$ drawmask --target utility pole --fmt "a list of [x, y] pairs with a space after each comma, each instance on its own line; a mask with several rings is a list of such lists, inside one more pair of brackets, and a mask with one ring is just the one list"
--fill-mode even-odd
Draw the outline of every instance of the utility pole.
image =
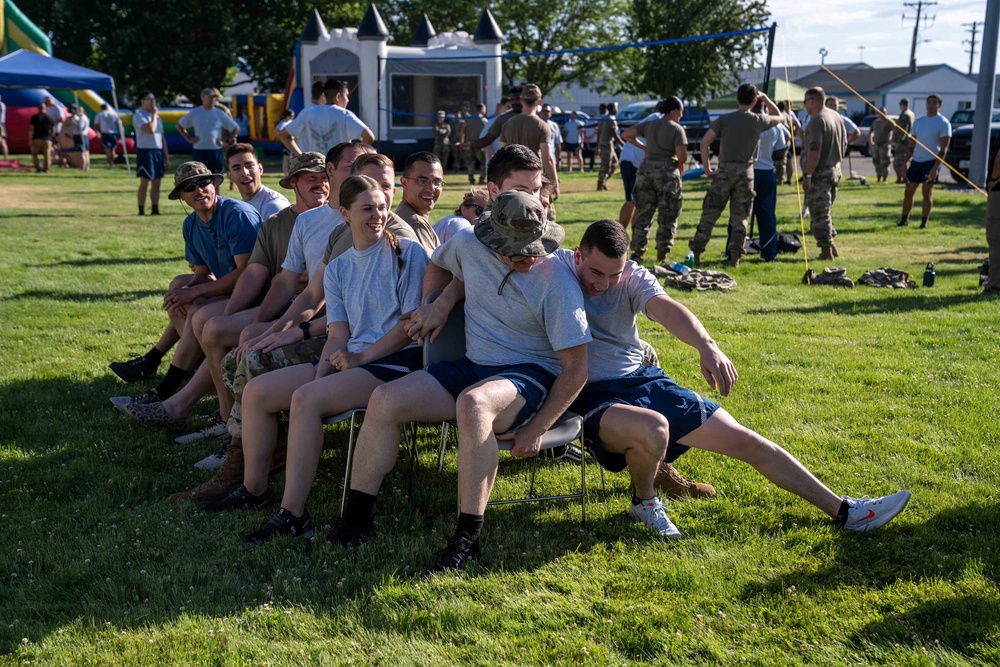
[[[924, 11], [925, 8], [936, 6], [938, 3], [934, 1], [920, 0], [916, 2], [904, 2], [904, 7], [916, 10], [911, 46], [910, 65], [910, 72], [914, 74], [917, 70], [916, 59], [916, 49], [919, 39], [919, 33], [921, 29], [921, 21], [923, 21], [923, 28], [926, 28], [928, 20], [933, 21], [936, 16], [928, 17]], [[904, 23], [908, 17], [904, 14], [902, 18]]]
[[973, 72], [973, 67], [976, 50], [976, 40], [978, 28], [983, 25], [982, 22], [974, 22], [970, 24], [962, 24], [971, 34], [971, 40], [963, 40], [963, 44], [968, 44], [971, 46], [967, 51], [970, 55], [968, 74], [971, 76]]
[[1000, 34], [1000, 0], [987, 0], [980, 62], [972, 144], [969, 173], [970, 180], [981, 187], [985, 185], [989, 167], [988, 162], [990, 152], [991, 120], [994, 97], [994, 86], [998, 45]]
[[866, 47], [864, 45], [860, 45], [857, 47], [859, 50], [859, 62], [863, 62], [863, 54]]

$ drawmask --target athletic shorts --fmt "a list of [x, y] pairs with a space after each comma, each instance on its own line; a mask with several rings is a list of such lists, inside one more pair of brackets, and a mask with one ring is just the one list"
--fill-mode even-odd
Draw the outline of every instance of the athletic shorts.
[[628, 160], [620, 162], [620, 169], [621, 175], [624, 185], [625, 196], [626, 202], [633, 202], [633, 193], [635, 186], [638, 167]]
[[74, 148], [78, 151], [83, 151], [84, 139], [83, 135], [73, 135], [73, 142]]
[[511, 430], [521, 426], [533, 417], [547, 397], [550, 388], [555, 380], [555, 375], [535, 364], [522, 364], [511, 366], [490, 366], [473, 363], [466, 356], [456, 361], [432, 363], [426, 370], [433, 377], [456, 399], [467, 388], [491, 377], [500, 377], [510, 381], [526, 402], [514, 421]]
[[162, 179], [165, 173], [164, 162], [164, 155], [162, 149], [156, 149], [136, 148], [136, 173], [138, 177], [151, 180]]
[[193, 149], [191, 159], [202, 163], [213, 173], [223, 173], [224, 162], [223, 151], [220, 149]]
[[562, 145], [565, 152], [571, 153], [575, 153], [580, 150], [582, 144], [578, 143], [564, 142]]
[[366, 371], [382, 382], [388, 383], [401, 378], [410, 373], [423, 367], [423, 351], [419, 346], [402, 350], [371, 363], [359, 367]]
[[118, 138], [117, 133], [109, 132], [101, 132], [101, 140], [102, 146], [106, 149], [113, 149], [117, 146]]
[[701, 426], [720, 406], [716, 403], [688, 389], [682, 387], [668, 377], [658, 367], [644, 366], [627, 376], [588, 384], [569, 408], [584, 418], [585, 444], [598, 462], [605, 468], [616, 473], [628, 467], [624, 455], [609, 452], [600, 447], [599, 435], [601, 418], [607, 409], [616, 404], [629, 405], [654, 411], [666, 418], [669, 424], [669, 441], [665, 461], [670, 464], [690, 448], [677, 442]]
[[[928, 175], [936, 163], [936, 160], [932, 160], [921, 162], [914, 161], [911, 162], [906, 174], [906, 182], [911, 183], [926, 183]], [[933, 182], [937, 184], [937, 179]]]

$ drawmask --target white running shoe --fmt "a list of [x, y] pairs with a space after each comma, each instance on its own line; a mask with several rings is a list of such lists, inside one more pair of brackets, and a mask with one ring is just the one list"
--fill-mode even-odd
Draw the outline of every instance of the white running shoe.
[[195, 468], [213, 472], [217, 471], [225, 463], [228, 453], [228, 442], [222, 446], [220, 450], [208, 456], [193, 465]]
[[228, 435], [226, 423], [217, 415], [213, 415], [212, 422], [207, 426], [199, 430], [176, 438], [175, 441], [178, 444], [189, 444], [203, 439], [218, 438]]
[[841, 527], [846, 530], [859, 531], [874, 530], [886, 524], [901, 512], [906, 506], [911, 496], [910, 492], [905, 489], [894, 494], [877, 498], [864, 497], [857, 499], [845, 495], [844, 500], [849, 505], [848, 514], [845, 522]]
[[681, 533], [666, 515], [664, 505], [658, 497], [653, 498], [631, 506], [628, 511], [629, 516], [653, 530], [657, 532], [663, 537], [677, 539], [681, 537]]

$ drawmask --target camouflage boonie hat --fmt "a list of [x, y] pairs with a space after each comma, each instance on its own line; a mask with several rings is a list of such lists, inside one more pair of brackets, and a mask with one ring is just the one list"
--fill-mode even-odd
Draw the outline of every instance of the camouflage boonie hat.
[[539, 199], [532, 195], [516, 191], [501, 193], [489, 212], [484, 212], [477, 221], [474, 227], [476, 236], [482, 243], [502, 256], [509, 257], [520, 255], [531, 257], [542, 257], [554, 252], [565, 238], [565, 232], [560, 226], [553, 223], [547, 223], [545, 210]]
[[187, 182], [200, 179], [206, 177], [211, 177], [217, 188], [221, 184], [224, 179], [224, 175], [212, 173], [203, 163], [195, 161], [189, 161], [180, 165], [176, 171], [174, 177], [174, 187], [168, 195], [168, 199], [173, 200], [179, 199], [179, 191]]
[[287, 175], [278, 182], [280, 186], [287, 189], [292, 189], [291, 178], [301, 173], [308, 172], [317, 173], [325, 171], [326, 160], [324, 155], [317, 152], [305, 152], [290, 158], [289, 165], [289, 171]]

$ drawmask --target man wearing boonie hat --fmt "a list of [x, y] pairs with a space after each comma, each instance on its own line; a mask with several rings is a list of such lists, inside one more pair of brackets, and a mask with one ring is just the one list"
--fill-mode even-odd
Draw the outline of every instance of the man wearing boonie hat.
[[[224, 176], [213, 172], [200, 162], [191, 161], [181, 165], [174, 174], [174, 187], [167, 197], [172, 200], [180, 199], [193, 210], [183, 221], [186, 260], [195, 273], [175, 277], [162, 303], [171, 320], [156, 346], [148, 354], [128, 362], [112, 364], [111, 369], [124, 380], [141, 379], [154, 373], [164, 355], [175, 342], [179, 343], [166, 376], [156, 388], [135, 398], [117, 397], [111, 403], [122, 412], [134, 412], [138, 406], [154, 403], [161, 409], [144, 417], [156, 417], [156, 426], [181, 427], [184, 421], [170, 417], [159, 402], [173, 395], [184, 380], [193, 372], [202, 352], [194, 331], [193, 319], [197, 311], [204, 309], [199, 317], [209, 317], [222, 313], [239, 277], [247, 265], [261, 222], [257, 211], [244, 202], [218, 195], [217, 189]], [[152, 419], [142, 419], [146, 423], [154, 423]]]
[[215, 88], [206, 88], [201, 91], [201, 105], [193, 109], [178, 120], [176, 126], [179, 134], [187, 141], [193, 145], [192, 160], [201, 162], [214, 173], [222, 172], [224, 165], [222, 147], [232, 142], [238, 132], [239, 126], [231, 116], [214, 104], [221, 96]]
[[[440, 554], [433, 571], [461, 568], [479, 553], [479, 536], [498, 463], [498, 439], [511, 440], [515, 457], [532, 457], [539, 452], [541, 435], [561, 416], [586, 382], [587, 344], [591, 339], [579, 286], [549, 256], [565, 237], [561, 227], [547, 222], [541, 202], [533, 194], [511, 191], [499, 194], [491, 211], [484, 213], [472, 229], [463, 230], [433, 252], [432, 263], [465, 283], [466, 356], [454, 362], [441, 362], [378, 389], [372, 397], [358, 443], [348, 502], [342, 523], [331, 531], [328, 541], [344, 545], [360, 541], [372, 531], [371, 515], [380, 483], [391, 467], [399, 444], [399, 420], [436, 421], [456, 419], [458, 425], [461, 510], [454, 538]], [[533, 161], [540, 179], [541, 161], [526, 148]]]

